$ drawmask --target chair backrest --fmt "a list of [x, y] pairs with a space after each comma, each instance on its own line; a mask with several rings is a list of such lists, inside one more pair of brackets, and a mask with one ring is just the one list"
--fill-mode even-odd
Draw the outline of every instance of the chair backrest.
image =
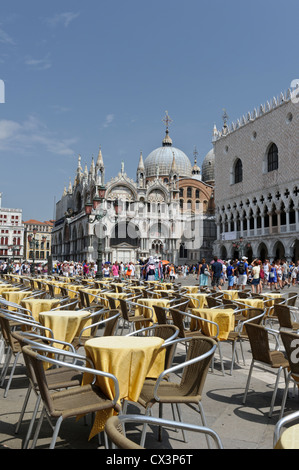
[[108, 295], [107, 296], [108, 302], [111, 309], [115, 310], [116, 308], [116, 299]]
[[167, 324], [167, 310], [166, 310], [162, 307], [154, 305], [153, 306], [158, 323], [159, 324], [163, 325]]
[[129, 315], [128, 308], [126, 300], [122, 299], [119, 299], [119, 300], [121, 311], [122, 316], [124, 320], [129, 321]]
[[207, 303], [209, 308], [213, 308], [214, 307], [220, 306], [222, 305], [222, 301], [216, 299], [216, 298], [209, 296], [207, 296], [206, 299]]
[[78, 292], [79, 292], [79, 296], [82, 309], [90, 306], [90, 302], [89, 297], [87, 293], [79, 289]]
[[299, 352], [298, 348], [299, 344], [298, 340], [299, 338], [297, 334], [292, 332], [281, 331], [280, 334], [283, 344], [285, 348], [287, 358], [289, 362], [290, 369], [293, 377], [296, 382], [299, 383], [299, 367], [298, 352]]
[[14, 353], [21, 351], [21, 350], [20, 346], [18, 342], [12, 335], [12, 330], [10, 321], [6, 318], [5, 314], [0, 313], [0, 326], [4, 340], [7, 346], [9, 346]]
[[39, 391], [45, 406], [50, 414], [53, 412], [53, 404], [51, 394], [48, 389], [47, 382], [43, 365], [43, 362], [37, 358], [38, 354], [34, 351], [27, 345], [22, 348], [22, 350], [24, 359], [29, 366], [33, 372], [36, 380]]
[[209, 354], [206, 358], [198, 360], [195, 359], [210, 352], [215, 348], [216, 342], [211, 338], [205, 338], [198, 336], [199, 337], [194, 337], [189, 341], [186, 359], [186, 362], [194, 360], [194, 362], [184, 368], [180, 385], [180, 389], [184, 391], [184, 395], [192, 396], [201, 395], [202, 393], [206, 378], [213, 355], [214, 354]]
[[120, 313], [121, 312], [117, 309], [114, 309], [109, 311], [108, 319], [110, 320], [105, 323], [105, 324], [104, 333], [103, 331], [103, 336], [114, 336], [117, 326]]
[[273, 315], [277, 317], [280, 325], [280, 328], [288, 328], [292, 329], [292, 321], [291, 316], [290, 307], [286, 305], [281, 305], [278, 304], [274, 305], [274, 311]]
[[268, 333], [267, 329], [261, 325], [257, 325], [251, 322], [244, 325], [248, 336], [251, 348], [252, 354], [253, 359], [259, 361], [263, 362], [267, 364], [271, 364], [271, 359], [270, 354]]
[[238, 293], [239, 298], [247, 298], [251, 295], [247, 292], [244, 292], [240, 291]]
[[246, 319], [248, 320], [250, 319], [252, 324], [261, 324], [263, 319], [263, 315], [264, 310], [260, 308], [249, 308], [247, 309], [246, 310]]
[[297, 298], [298, 298], [298, 293], [296, 292], [288, 292], [287, 301], [286, 300], [286, 305], [291, 306], [295, 306]]
[[184, 315], [178, 310], [174, 308], [170, 308], [169, 311], [173, 321], [173, 323], [179, 330], [179, 335], [177, 335], [181, 338], [185, 338], [186, 336], [185, 332], [186, 332], [184, 324]]

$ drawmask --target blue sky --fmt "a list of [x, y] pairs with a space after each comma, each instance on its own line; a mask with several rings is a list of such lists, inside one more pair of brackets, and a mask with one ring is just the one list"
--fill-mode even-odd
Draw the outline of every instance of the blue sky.
[[173, 145], [184, 151], [192, 161], [195, 146], [199, 155], [199, 165], [210, 148], [213, 125], [222, 126], [223, 107], [227, 110], [230, 122], [235, 120], [288, 88], [292, 80], [299, 78], [298, 61], [298, 31], [299, 5], [297, 1], [257, 0], [250, 1], [164, 0], [64, 0], [47, 2], [39, 0], [2, 0], [0, 15], [0, 78], [5, 84], [5, 103], [0, 103], [0, 190], [3, 194], [2, 206], [23, 208], [23, 219], [47, 220], [53, 218], [55, 201], [60, 199], [65, 185], [74, 180], [79, 153], [83, 164], [90, 166], [92, 155], [96, 158], [101, 145], [108, 180], [119, 172], [123, 160], [128, 175], [134, 179], [141, 150], [145, 159], [150, 152], [161, 145], [165, 130], [162, 120], [166, 109], [173, 121], [170, 128]]

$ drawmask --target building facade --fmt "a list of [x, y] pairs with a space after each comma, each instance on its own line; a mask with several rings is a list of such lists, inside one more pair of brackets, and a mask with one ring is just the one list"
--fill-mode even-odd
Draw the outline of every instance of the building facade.
[[23, 258], [23, 252], [24, 226], [22, 220], [22, 209], [2, 208], [2, 193], [0, 193], [0, 261], [21, 261]]
[[30, 262], [34, 260], [37, 262], [46, 262], [51, 254], [51, 239], [52, 235], [53, 221], [47, 221], [43, 222], [32, 219], [24, 222], [24, 259]]
[[[56, 218], [52, 235], [52, 252], [54, 260], [96, 261], [99, 237], [102, 243], [104, 261], [133, 262], [153, 256], [168, 260], [176, 264], [195, 263], [203, 254], [212, 256], [212, 247], [216, 234], [213, 204], [214, 193], [213, 180], [206, 183], [195, 161], [193, 166], [185, 153], [173, 146], [169, 133], [167, 120], [165, 137], [162, 142], [162, 146], [154, 150], [144, 159], [140, 152], [135, 181], [126, 174], [123, 162], [120, 172], [109, 181], [105, 183], [105, 168], [101, 148], [96, 162], [92, 159], [89, 171], [87, 165], [82, 169], [80, 155], [74, 183], [64, 190], [62, 198], [56, 204]], [[94, 212], [105, 211], [101, 222], [90, 223], [84, 207], [93, 202], [95, 206]], [[99, 191], [104, 191], [104, 198], [99, 205]]]
[[215, 197], [217, 237], [214, 247], [215, 254], [224, 259], [231, 259], [245, 255], [250, 258], [299, 260], [299, 105], [292, 98], [295, 94], [290, 88], [287, 92], [261, 106], [230, 125], [224, 119], [224, 126], [220, 132], [214, 129], [213, 143], [215, 156]]

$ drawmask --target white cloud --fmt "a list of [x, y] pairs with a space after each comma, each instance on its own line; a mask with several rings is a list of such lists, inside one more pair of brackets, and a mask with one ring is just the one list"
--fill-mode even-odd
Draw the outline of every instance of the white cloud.
[[27, 57], [25, 60], [25, 64], [38, 70], [46, 70], [50, 68], [51, 68], [52, 64], [49, 57], [49, 53], [48, 55], [41, 59], [35, 59], [31, 57]]
[[107, 128], [114, 120], [114, 114], [108, 114], [105, 119], [105, 121], [103, 125], [104, 128]]
[[41, 147], [41, 149], [56, 155], [67, 156], [71, 156], [75, 153], [72, 147], [76, 142], [75, 138], [70, 139], [60, 138], [53, 132], [49, 131], [46, 125], [34, 116], [29, 116], [24, 122], [20, 123], [9, 120], [0, 120], [0, 151], [13, 151], [22, 153], [38, 149]]
[[53, 17], [46, 20], [49, 25], [54, 27], [61, 24], [65, 27], [68, 27], [70, 23], [76, 19], [80, 14], [81, 13], [67, 12], [63, 12], [65, 13], [61, 13], [57, 14]]
[[5, 44], [15, 45], [15, 43], [13, 39], [0, 27], [0, 43]]

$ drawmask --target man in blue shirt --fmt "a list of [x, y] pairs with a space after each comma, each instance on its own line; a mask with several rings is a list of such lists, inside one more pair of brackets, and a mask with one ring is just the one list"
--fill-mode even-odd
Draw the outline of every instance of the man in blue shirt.
[[220, 291], [221, 290], [221, 286], [220, 284], [221, 280], [221, 276], [223, 267], [221, 263], [218, 260], [217, 256], [214, 257], [214, 261], [211, 265], [212, 277], [211, 283], [212, 287], [218, 287]]

